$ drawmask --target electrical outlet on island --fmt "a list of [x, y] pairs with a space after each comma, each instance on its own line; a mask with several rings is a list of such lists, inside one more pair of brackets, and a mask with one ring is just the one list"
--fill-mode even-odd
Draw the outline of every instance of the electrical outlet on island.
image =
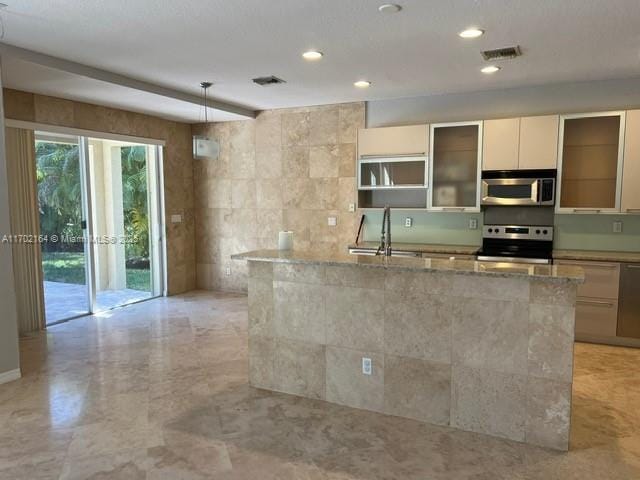
[[372, 373], [372, 362], [371, 358], [363, 357], [362, 360], [362, 373], [365, 375], [371, 375]]

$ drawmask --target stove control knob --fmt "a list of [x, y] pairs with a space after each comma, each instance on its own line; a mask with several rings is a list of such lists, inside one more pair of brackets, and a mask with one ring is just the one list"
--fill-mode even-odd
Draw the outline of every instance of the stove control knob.
[[535, 233], [539, 235], [541, 232], [538, 228]]
[[495, 233], [499, 233], [500, 230], [497, 228], [495, 229]]
[[492, 233], [493, 231], [492, 227], [491, 229], [490, 227], [488, 230], [489, 233]]
[[549, 232], [546, 230], [547, 229], [543, 230], [543, 234], [545, 235]]

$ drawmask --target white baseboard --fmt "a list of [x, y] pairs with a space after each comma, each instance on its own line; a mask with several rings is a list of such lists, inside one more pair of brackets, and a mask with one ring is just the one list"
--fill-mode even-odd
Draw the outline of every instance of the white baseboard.
[[2, 384], [10, 382], [18, 379], [21, 378], [21, 371], [19, 368], [13, 370], [2, 373], [0, 373], [0, 384]]

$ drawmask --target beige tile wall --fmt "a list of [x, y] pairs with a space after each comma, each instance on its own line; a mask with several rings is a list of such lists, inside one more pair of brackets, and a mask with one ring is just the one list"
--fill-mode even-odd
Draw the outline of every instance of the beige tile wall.
[[81, 129], [165, 140], [164, 157], [165, 213], [167, 220], [173, 214], [181, 214], [184, 222], [177, 224], [167, 223], [167, 256], [168, 290], [169, 294], [176, 294], [195, 289], [195, 234], [191, 130], [188, 124], [169, 121], [148, 115], [9, 89], [4, 89], [4, 105], [6, 118]]
[[[380, 412], [562, 450], [568, 449], [571, 405], [575, 284], [546, 284], [535, 280], [481, 277], [446, 273], [397, 271], [350, 266], [300, 265], [251, 261], [249, 265], [249, 380], [254, 386]], [[372, 358], [372, 375], [362, 375], [362, 357]]]
[[[277, 248], [277, 233], [285, 229], [294, 231], [294, 248], [317, 248], [342, 249], [355, 239], [357, 214], [348, 212], [350, 203], [355, 203], [356, 130], [364, 127], [365, 117], [364, 102], [337, 105], [264, 111], [254, 120], [193, 126], [193, 134], [206, 134], [220, 142], [221, 152], [217, 161], [194, 161], [194, 176], [195, 188], [197, 284], [198, 288], [247, 291], [247, 265], [230, 260], [230, 254], [261, 248]], [[329, 227], [326, 220], [330, 216], [337, 216], [337, 226]], [[230, 275], [226, 275], [226, 268], [230, 268]]]

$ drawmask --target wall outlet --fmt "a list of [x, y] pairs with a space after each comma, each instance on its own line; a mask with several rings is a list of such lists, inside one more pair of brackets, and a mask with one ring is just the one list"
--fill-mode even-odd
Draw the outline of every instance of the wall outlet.
[[405, 227], [412, 227], [413, 221], [411, 217], [406, 217], [405, 220]]
[[470, 219], [469, 220], [468, 228], [472, 230], [476, 230], [478, 227], [478, 220], [474, 218]]
[[329, 216], [331, 217], [328, 217], [327, 225], [330, 226], [336, 226], [337, 224], [337, 217]]
[[231, 269], [230, 267], [226, 267], [225, 271], [225, 275], [228, 276], [232, 275], [231, 274]]
[[613, 224], [613, 233], [622, 233], [622, 231], [623, 225], [621, 221], [614, 221]]
[[353, 213], [353, 211], [354, 213], [356, 209], [355, 207], [355, 203], [350, 203], [348, 209], [348, 211]]
[[171, 217], [171, 223], [181, 223], [182, 221], [182, 215], [178, 214], [172, 214]]
[[363, 357], [362, 358], [362, 373], [366, 375], [371, 375], [372, 373], [372, 362], [371, 358]]

